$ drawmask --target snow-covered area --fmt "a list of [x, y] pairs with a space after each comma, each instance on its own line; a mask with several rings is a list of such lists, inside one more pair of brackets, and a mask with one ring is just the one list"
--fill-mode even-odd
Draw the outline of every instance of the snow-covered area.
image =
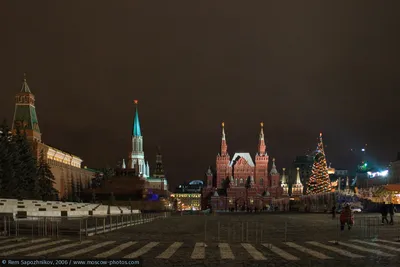
[[232, 167], [234, 163], [237, 159], [238, 157], [242, 158], [252, 167], [256, 166], [255, 165], [252, 159], [250, 154], [248, 153], [235, 153], [231, 161], [229, 166]]

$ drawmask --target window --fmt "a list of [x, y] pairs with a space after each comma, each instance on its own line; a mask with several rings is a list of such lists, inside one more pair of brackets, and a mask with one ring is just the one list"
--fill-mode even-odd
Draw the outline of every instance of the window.
[[261, 178], [260, 177], [259, 182], [260, 185], [264, 185], [263, 178]]

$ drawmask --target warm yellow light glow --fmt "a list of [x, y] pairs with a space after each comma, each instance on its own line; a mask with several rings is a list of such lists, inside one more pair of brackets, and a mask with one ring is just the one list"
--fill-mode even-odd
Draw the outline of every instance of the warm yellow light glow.
[[260, 124], [262, 128], [264, 125], [264, 123], [262, 122]]
[[223, 128], [224, 126], [224, 122], [223, 121], [221, 125], [222, 125]]

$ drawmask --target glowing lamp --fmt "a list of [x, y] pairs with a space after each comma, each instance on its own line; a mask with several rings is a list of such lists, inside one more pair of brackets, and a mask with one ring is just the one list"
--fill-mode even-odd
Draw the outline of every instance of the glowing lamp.
[[262, 122], [260, 124], [262, 128], [264, 125], [264, 123]]
[[224, 122], [222, 122], [222, 127], [224, 127]]
[[320, 132], [320, 137], [322, 137], [322, 132]]
[[134, 100], [134, 104], [138, 104], [138, 100]]

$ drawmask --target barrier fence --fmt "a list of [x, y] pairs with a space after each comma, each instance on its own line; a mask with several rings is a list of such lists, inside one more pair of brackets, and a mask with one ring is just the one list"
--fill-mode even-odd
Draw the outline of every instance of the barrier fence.
[[283, 218], [279, 225], [274, 225], [269, 222], [268, 218], [258, 219], [244, 218], [240, 220], [235, 220], [211, 217], [205, 217], [204, 222], [204, 242], [233, 243], [253, 243], [257, 244], [270, 241], [293, 242], [300, 240], [309, 240], [334, 241], [338, 242], [345, 239], [375, 239], [384, 238], [394, 239], [400, 242], [400, 223], [397, 219], [393, 225], [387, 224], [382, 225], [380, 216], [370, 216], [356, 217], [355, 222], [349, 229], [347, 224], [341, 230], [341, 224], [339, 218], [334, 219], [327, 217], [323, 220], [314, 221], [287, 216], [287, 218]]
[[39, 236], [53, 237], [58, 238], [59, 236], [70, 235], [80, 236], [79, 237], [81, 241], [84, 236], [92, 236], [98, 234], [104, 234], [124, 227], [142, 224], [156, 220], [170, 217], [170, 212], [163, 212], [159, 213], [149, 213], [129, 214], [83, 217], [50, 217], [28, 216], [22, 219], [15, 218], [11, 215], [6, 215], [0, 216], [0, 233], [4, 236], [32, 236], [32, 238]]

